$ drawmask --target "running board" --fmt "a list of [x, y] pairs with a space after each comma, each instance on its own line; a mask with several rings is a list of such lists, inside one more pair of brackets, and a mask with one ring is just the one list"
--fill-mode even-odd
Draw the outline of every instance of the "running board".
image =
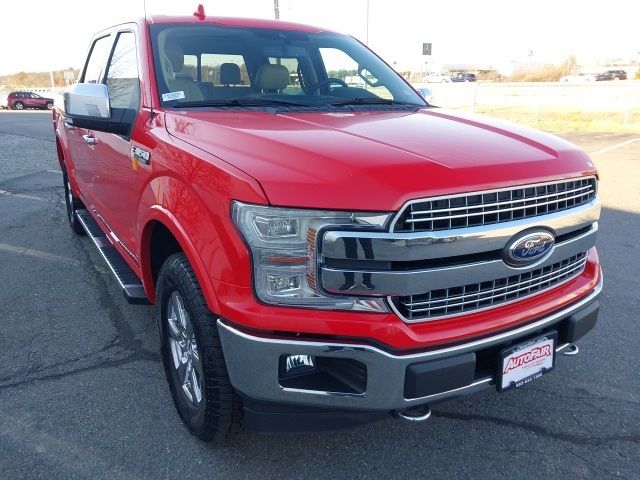
[[77, 218], [109, 267], [119, 284], [128, 303], [146, 305], [150, 304], [143, 287], [142, 283], [138, 277], [126, 262], [88, 211], [80, 208], [76, 213]]

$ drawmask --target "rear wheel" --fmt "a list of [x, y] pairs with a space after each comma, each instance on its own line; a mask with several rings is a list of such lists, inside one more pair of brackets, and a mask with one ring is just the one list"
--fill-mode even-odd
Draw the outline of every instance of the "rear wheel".
[[19, 110], [23, 110], [24, 108], [24, 104], [21, 102], [15, 102], [14, 107], [14, 109]]
[[242, 418], [241, 402], [230, 383], [217, 329], [217, 317], [210, 312], [191, 266], [183, 252], [169, 256], [161, 268], [157, 283], [157, 318], [160, 331], [161, 351], [166, 375], [175, 406], [184, 424], [195, 436], [204, 441], [223, 441], [231, 433], [240, 427]]
[[65, 200], [67, 215], [69, 224], [73, 232], [79, 235], [84, 235], [85, 231], [78, 219], [76, 211], [83, 208], [83, 204], [78, 198], [74, 196], [66, 171], [63, 172], [63, 177]]

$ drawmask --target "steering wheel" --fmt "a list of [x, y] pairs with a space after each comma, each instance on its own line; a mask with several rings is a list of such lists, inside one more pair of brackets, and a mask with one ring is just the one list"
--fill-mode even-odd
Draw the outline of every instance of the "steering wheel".
[[315, 84], [309, 87], [308, 92], [308, 94], [312, 94], [322, 86], [325, 85], [338, 84], [342, 86], [343, 87], [348, 87], [348, 85], [342, 80], [338, 78], [332, 78], [330, 77]]

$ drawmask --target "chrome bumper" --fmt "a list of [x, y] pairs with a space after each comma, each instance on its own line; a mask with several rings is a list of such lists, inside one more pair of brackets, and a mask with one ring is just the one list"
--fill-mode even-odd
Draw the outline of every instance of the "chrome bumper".
[[[541, 329], [549, 327], [578, 312], [596, 300], [602, 288], [601, 282], [592, 293], [571, 306], [532, 323], [493, 336], [446, 348], [410, 355], [394, 355], [369, 345], [287, 340], [259, 337], [242, 332], [218, 320], [218, 329], [231, 382], [236, 390], [255, 400], [285, 404], [359, 410], [402, 410], [414, 405], [434, 402], [479, 391], [495, 383], [493, 375], [475, 379], [472, 383], [462, 387], [418, 398], [404, 398], [405, 373], [408, 366], [415, 363], [449, 357], [464, 353], [477, 351], [528, 336]], [[283, 388], [279, 382], [278, 364], [281, 356], [295, 354], [351, 359], [364, 363], [367, 368], [367, 384], [365, 393], [351, 393]], [[567, 347], [566, 343], [558, 346], [557, 351]]]

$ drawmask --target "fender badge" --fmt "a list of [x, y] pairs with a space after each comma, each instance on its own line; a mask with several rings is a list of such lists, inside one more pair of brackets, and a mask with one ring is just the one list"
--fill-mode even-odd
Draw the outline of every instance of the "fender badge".
[[[141, 148], [136, 146], [131, 146], [131, 154], [132, 160], [135, 159], [139, 162], [149, 166], [150, 162], [150, 152]], [[134, 166], [134, 170], [136, 169]]]

